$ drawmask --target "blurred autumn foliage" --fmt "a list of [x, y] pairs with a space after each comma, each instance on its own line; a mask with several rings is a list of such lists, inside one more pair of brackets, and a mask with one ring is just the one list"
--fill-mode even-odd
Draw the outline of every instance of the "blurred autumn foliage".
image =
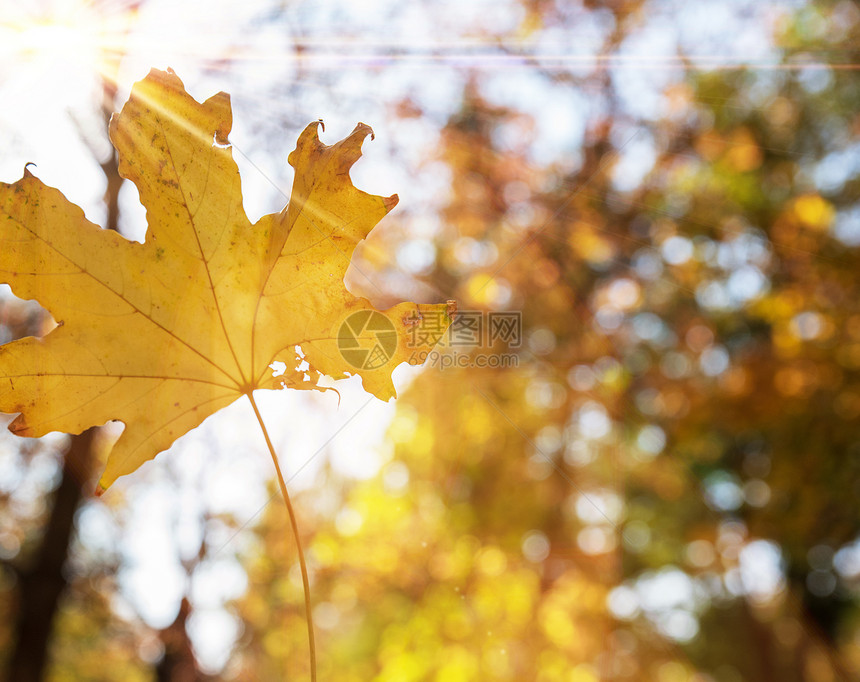
[[[446, 121], [433, 165], [443, 164], [449, 180], [429, 261], [413, 272], [417, 292], [457, 299], [461, 309], [522, 311], [523, 339], [516, 368], [426, 368], [398, 398], [379, 475], [358, 482], [327, 466], [319, 484], [296, 497], [312, 572], [321, 679], [390, 682], [496, 680], [714, 682], [834, 682], [860, 679], [860, 434], [860, 117], [856, 69], [823, 66], [855, 60], [860, 23], [855, 7], [845, 2], [803, 6], [776, 30], [787, 57], [773, 68], [701, 68], [682, 55], [653, 112], [637, 113], [621, 101], [620, 68], [601, 60], [583, 73], [532, 64], [544, 97], [575, 90], [590, 102], [582, 141], [568, 140], [563, 159], [541, 164], [535, 150], [540, 132], [526, 110], [488, 98], [478, 70], [466, 80], [457, 112]], [[269, 504], [240, 554], [248, 589], [228, 607], [242, 626], [227, 664], [212, 680], [302, 679], [307, 666], [301, 585], [284, 510]], [[115, 566], [78, 548], [55, 631], [48, 680], [151, 680], [167, 640], [117, 607]], [[570, 16], [560, 3], [525, 3], [521, 31], [552, 27], [562, 32], [587, 15], [612, 21], [603, 54], [618, 54], [646, 6], [636, 2], [586, 5]], [[48, 509], [26, 510], [4, 490], [2, 532], [18, 536], [22, 548], [4, 558], [0, 598], [9, 613], [17, 609], [15, 573], [34, 553]], [[383, 274], [409, 235], [408, 213], [367, 241], [360, 266]], [[395, 111], [404, 120], [432, 116], [407, 97]], [[0, 622], [0, 654], [13, 644], [12, 621]], [[42, 445], [28, 442], [16, 456], [36, 463]], [[7, 304], [2, 319], [11, 330], [22, 309]], [[205, 679], [201, 672], [187, 672], [157, 679]], [[188, 570], [206, 558], [206, 542]]]

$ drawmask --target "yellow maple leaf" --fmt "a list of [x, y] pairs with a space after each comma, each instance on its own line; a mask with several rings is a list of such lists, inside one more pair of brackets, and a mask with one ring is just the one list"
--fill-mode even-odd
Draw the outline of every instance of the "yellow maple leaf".
[[[111, 119], [110, 137], [119, 154], [121, 175], [133, 181], [147, 210], [148, 230], [144, 244], [133, 242], [87, 221], [81, 209], [27, 171], [14, 185], [0, 183], [0, 277], [19, 297], [38, 300], [60, 325], [42, 338], [28, 337], [0, 346], [0, 412], [20, 413], [8, 428], [17, 435], [37, 437], [53, 431], [73, 433], [117, 419], [126, 427], [109, 455], [100, 490], [155, 456], [212, 413], [259, 388], [317, 389], [322, 374], [337, 378], [360, 374], [364, 388], [384, 401], [395, 396], [390, 372], [414, 353], [431, 349], [435, 338], [414, 334], [416, 323], [431, 316], [447, 328], [452, 316], [448, 305], [403, 303], [381, 312], [347, 290], [342, 280], [356, 245], [397, 202], [396, 194], [384, 199], [355, 189], [348, 175], [371, 128], [360, 123], [348, 137], [330, 147], [319, 141], [316, 122], [305, 128], [288, 160], [296, 172], [288, 207], [251, 225], [243, 209], [239, 174], [227, 138], [233, 123], [229, 96], [221, 92], [201, 104], [188, 95], [175, 73], [155, 70], [135, 85], [122, 112]], [[288, 366], [283, 376], [273, 377], [270, 365], [279, 360]]]

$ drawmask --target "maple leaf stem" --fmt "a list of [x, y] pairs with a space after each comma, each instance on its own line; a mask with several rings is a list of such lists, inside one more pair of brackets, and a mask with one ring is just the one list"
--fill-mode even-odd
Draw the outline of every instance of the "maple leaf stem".
[[307, 567], [301, 542], [296, 517], [279, 463], [278, 459], [267, 430], [252, 393], [248, 391], [247, 395], [259, 423], [274, 464], [278, 481], [289, 517], [297, 547], [303, 584], [310, 657], [311, 681], [316, 682], [317, 678], [316, 671], [316, 659], [314, 629], [313, 624], [309, 580]]

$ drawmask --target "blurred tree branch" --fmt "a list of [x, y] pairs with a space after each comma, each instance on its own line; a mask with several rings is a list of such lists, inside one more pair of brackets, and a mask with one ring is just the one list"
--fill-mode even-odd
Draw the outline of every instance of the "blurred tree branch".
[[[73, 537], [75, 513], [79, 506], [91, 493], [83, 488], [90, 485], [94, 462], [93, 444], [96, 428], [92, 428], [72, 437], [63, 459], [62, 479], [55, 493], [39, 551], [32, 565], [16, 569], [19, 587], [13, 651], [6, 672], [7, 682], [38, 682], [44, 679], [49, 658], [49, 645], [61, 597], [69, 582], [64, 570]], [[112, 145], [107, 159], [101, 160], [94, 146], [84, 137], [85, 141], [102, 169], [106, 180], [105, 202], [107, 210], [105, 229], [118, 231], [119, 215], [119, 193], [123, 180], [118, 171], [118, 157]], [[101, 111], [106, 128], [112, 114], [116, 86], [107, 79], [103, 79]], [[18, 329], [12, 331], [15, 337], [36, 333], [37, 329]]]

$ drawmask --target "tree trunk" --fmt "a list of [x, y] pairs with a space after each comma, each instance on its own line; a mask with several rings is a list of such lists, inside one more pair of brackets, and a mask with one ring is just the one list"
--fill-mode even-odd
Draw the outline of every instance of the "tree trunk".
[[[48, 660], [48, 646], [61, 595], [67, 585], [63, 569], [69, 553], [75, 512], [83, 499], [91, 494], [91, 490], [82, 491], [82, 486], [89, 485], [94, 462], [91, 449], [95, 428], [73, 437], [64, 459], [62, 480], [55, 494], [53, 505], [39, 552], [34, 564], [18, 573], [19, 585], [15, 632], [17, 639], [6, 673], [6, 682], [41, 682], [44, 678]], [[108, 212], [105, 229], [118, 231], [119, 215], [118, 197], [123, 180], [118, 171], [118, 159], [115, 150], [111, 150], [109, 157], [100, 163], [106, 180], [105, 204]], [[103, 82], [103, 99], [101, 110], [106, 126], [112, 113], [116, 86], [107, 79]], [[29, 330], [15, 336], [33, 332]]]
[[71, 444], [65, 456], [62, 479], [54, 495], [54, 502], [39, 553], [33, 565], [19, 572], [18, 606], [15, 627], [17, 639], [6, 674], [7, 682], [39, 682], [43, 679], [48, 657], [48, 645], [60, 597], [67, 584], [63, 569], [66, 561], [73, 531], [74, 514], [84, 495], [82, 485], [88, 485], [93, 463], [91, 452], [94, 429], [90, 429], [71, 439]]
[[167, 628], [161, 631], [159, 635], [165, 647], [165, 653], [156, 668], [157, 682], [199, 682], [203, 679], [198, 671], [196, 661], [186, 629], [186, 623], [191, 611], [191, 607], [187, 598], [183, 598], [175, 621]]

